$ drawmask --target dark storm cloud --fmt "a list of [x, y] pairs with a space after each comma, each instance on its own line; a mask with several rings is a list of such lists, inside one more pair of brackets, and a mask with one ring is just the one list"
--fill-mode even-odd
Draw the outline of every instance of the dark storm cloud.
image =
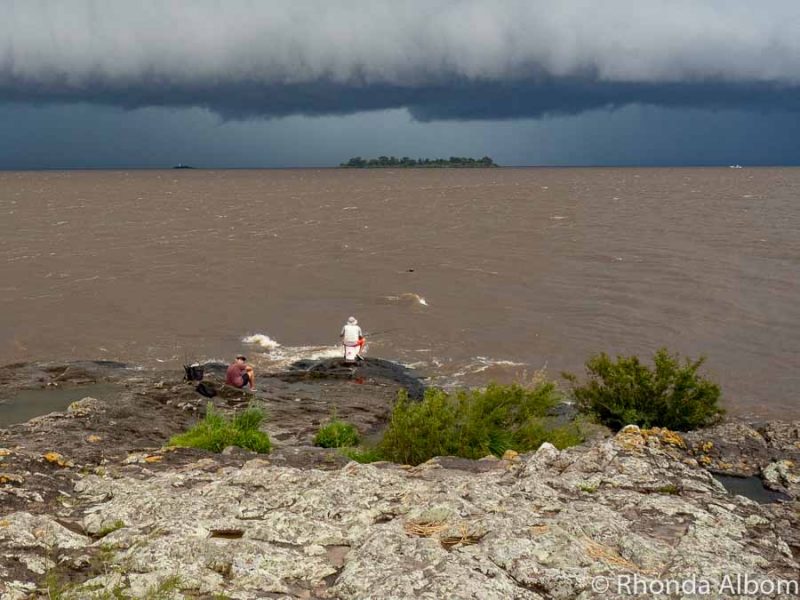
[[91, 96], [57, 87], [44, 87], [34, 90], [6, 89], [3, 95], [7, 100], [40, 104], [55, 102], [91, 102], [133, 109], [148, 106], [178, 107], [199, 106], [207, 108], [226, 118], [278, 117], [296, 114], [311, 115], [332, 115], [406, 107], [416, 120], [488, 120], [577, 114], [595, 108], [617, 108], [630, 104], [647, 104], [673, 108], [744, 109], [800, 111], [800, 88], [783, 85], [723, 82], [699, 84], [611, 83], [571, 79], [554, 79], [541, 82], [487, 82], [461, 81], [435, 86], [404, 87], [381, 84], [356, 86], [323, 81], [286, 85], [243, 83], [230, 84], [225, 87], [188, 87], [144, 86], [134, 89], [104, 89], [100, 83], [93, 85]]
[[328, 1], [260, 2], [204, 0], [124, 3], [113, 1], [31, 2], [3, 2], [4, 18], [0, 23], [0, 99], [19, 102], [85, 102], [135, 108], [146, 106], [203, 106], [227, 118], [336, 114], [406, 107], [417, 120], [518, 118], [555, 114], [574, 114], [600, 107], [618, 107], [634, 103], [673, 107], [774, 109], [796, 111], [800, 106], [800, 7], [794, 2], [769, 2], [758, 9], [744, 0], [649, 2], [610, 0], [603, 2], [574, 1], [558, 3], [516, 0], [493, 3], [474, 0], [427, 2]]

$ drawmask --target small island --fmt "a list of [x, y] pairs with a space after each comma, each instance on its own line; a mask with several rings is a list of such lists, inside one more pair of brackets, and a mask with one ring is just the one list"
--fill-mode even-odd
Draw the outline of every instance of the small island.
[[365, 159], [359, 156], [351, 158], [345, 163], [340, 164], [340, 168], [491, 168], [500, 166], [487, 156], [478, 159], [452, 156], [448, 159], [440, 158], [421, 158], [415, 159], [407, 157], [397, 158], [393, 156], [381, 156], [377, 158]]

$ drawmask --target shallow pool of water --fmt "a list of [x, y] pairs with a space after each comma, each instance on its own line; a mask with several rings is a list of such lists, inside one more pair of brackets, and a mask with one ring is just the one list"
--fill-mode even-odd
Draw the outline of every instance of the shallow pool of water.
[[760, 478], [754, 476], [748, 477], [739, 477], [726, 475], [714, 474], [714, 476], [726, 489], [730, 493], [734, 495], [741, 495], [759, 503], [772, 503], [782, 500], [786, 500], [790, 499], [786, 494], [765, 488]]
[[99, 399], [107, 399], [111, 397], [122, 389], [119, 385], [108, 383], [97, 383], [77, 386], [64, 386], [22, 390], [12, 395], [6, 396], [0, 396], [0, 428], [23, 422], [35, 417], [58, 411], [64, 411], [73, 402], [89, 396]]

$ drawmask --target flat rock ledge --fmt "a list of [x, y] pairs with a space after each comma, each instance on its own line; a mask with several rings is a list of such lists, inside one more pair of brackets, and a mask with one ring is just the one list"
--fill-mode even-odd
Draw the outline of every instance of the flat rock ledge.
[[[63, 496], [58, 514], [10, 513], [0, 519], [0, 599], [8, 600], [55, 597], [70, 598], [418, 598], [543, 599], [628, 598], [632, 595], [615, 587], [622, 577], [651, 581], [702, 579], [718, 584], [738, 575], [761, 581], [797, 580], [800, 566], [784, 534], [797, 528], [798, 504], [760, 505], [740, 496], [730, 496], [709, 472], [665, 438], [628, 427], [611, 439], [561, 452], [546, 443], [536, 453], [480, 462], [486, 467], [467, 471], [448, 459], [435, 459], [417, 467], [349, 464], [340, 470], [298, 469], [255, 458], [238, 465], [225, 464], [220, 457], [205, 457], [164, 472], [145, 462], [80, 474]], [[796, 598], [778, 590], [758, 598]]]

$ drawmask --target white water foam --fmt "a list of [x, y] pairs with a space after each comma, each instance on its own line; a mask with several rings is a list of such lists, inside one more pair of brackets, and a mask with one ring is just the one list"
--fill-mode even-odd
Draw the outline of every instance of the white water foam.
[[300, 360], [310, 360], [317, 361], [332, 358], [343, 357], [343, 350], [341, 346], [337, 345], [335, 346], [313, 346], [281, 347], [272, 352], [264, 357], [271, 367], [276, 368], [284, 368]]
[[248, 344], [257, 346], [269, 350], [273, 350], [279, 348], [280, 344], [276, 341], [272, 339], [267, 335], [263, 334], [253, 334], [243, 338], [241, 342]]
[[403, 302], [422, 305], [423, 306], [428, 306], [427, 300], [423, 297], [415, 293], [407, 292], [409, 293], [404, 293], [397, 296], [396, 295], [384, 296], [383, 298], [391, 302]]
[[479, 374], [493, 367], [524, 367], [525, 363], [516, 362], [508, 360], [494, 359], [482, 356], [476, 356], [466, 365], [452, 375], [453, 378], [460, 378], [469, 375]]
[[429, 368], [434, 371], [430, 378], [430, 383], [439, 387], [449, 390], [486, 383], [497, 378], [504, 380], [510, 377], [514, 381], [522, 374], [527, 366], [525, 363], [482, 356], [474, 356], [465, 363], [433, 358], [430, 362], [420, 361], [414, 364], [415, 368]]
[[251, 334], [242, 339], [243, 343], [255, 346], [265, 352], [254, 358], [255, 363], [273, 368], [284, 368], [300, 360], [321, 360], [340, 357], [343, 353], [341, 346], [337, 345], [331, 346], [283, 346], [277, 341], [264, 334]]

